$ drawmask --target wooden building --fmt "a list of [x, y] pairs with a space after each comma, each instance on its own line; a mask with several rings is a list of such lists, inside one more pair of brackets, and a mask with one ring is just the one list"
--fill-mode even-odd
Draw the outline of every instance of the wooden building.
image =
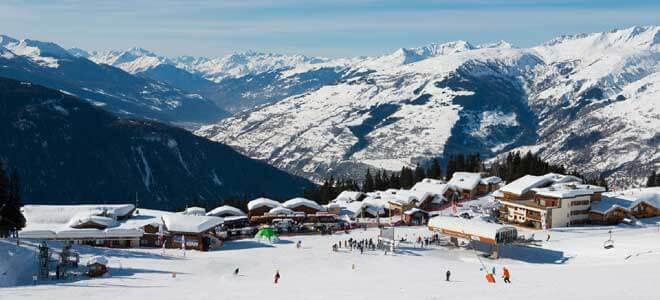
[[404, 212], [402, 219], [403, 223], [407, 225], [426, 225], [429, 219], [429, 214], [428, 212], [418, 208], [413, 208]]
[[198, 250], [203, 251], [207, 251], [211, 245], [212, 237], [215, 233], [215, 229], [223, 223], [223, 219], [218, 217], [208, 216], [197, 216], [176, 214], [162, 216], [165, 232], [166, 230], [166, 247], [171, 248], [181, 248]]
[[624, 218], [636, 218], [638, 219], [656, 217], [660, 216], [660, 188], [645, 188], [643, 189], [633, 189], [621, 192], [611, 192], [604, 195], [600, 200], [593, 203], [589, 212], [589, 218], [592, 224], [603, 224], [612, 225], [620, 223]]
[[575, 182], [561, 183], [542, 188], [531, 188], [528, 193], [533, 199], [519, 200], [499, 200], [502, 205], [500, 209], [500, 220], [509, 223], [514, 223], [540, 229], [563, 227], [580, 224], [584, 224], [589, 222], [589, 210], [592, 202], [600, 199], [601, 193], [605, 191], [605, 188], [597, 186], [582, 184]]
[[499, 255], [499, 245], [514, 243], [517, 238], [517, 229], [512, 226], [506, 226], [475, 220], [468, 220], [463, 218], [446, 216], [437, 216], [429, 219], [428, 226], [431, 231], [450, 237], [450, 240], [457, 246], [462, 244], [469, 245], [472, 243], [479, 243], [491, 246], [490, 250], [492, 257], [497, 258]]

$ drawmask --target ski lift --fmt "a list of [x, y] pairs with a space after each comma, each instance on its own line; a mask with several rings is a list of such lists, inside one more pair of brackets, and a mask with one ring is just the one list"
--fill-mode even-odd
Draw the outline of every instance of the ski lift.
[[609, 230], [609, 239], [604, 242], [604, 249], [610, 249], [614, 248], [614, 241], [612, 239], [612, 232], [613, 231]]

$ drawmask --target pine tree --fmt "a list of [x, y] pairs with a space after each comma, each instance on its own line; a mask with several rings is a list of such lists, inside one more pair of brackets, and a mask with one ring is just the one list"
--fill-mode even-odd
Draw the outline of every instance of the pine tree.
[[25, 227], [26, 223], [26, 220], [21, 211], [21, 205], [22, 207], [20, 192], [20, 181], [19, 176], [17, 170], [13, 167], [9, 182], [8, 197], [8, 205], [11, 209], [9, 212], [10, 215], [9, 218], [15, 226], [13, 230], [17, 231]]
[[428, 171], [428, 177], [435, 179], [442, 179], [442, 172], [440, 164], [438, 159], [436, 158], [435, 157], [432, 161]]
[[365, 179], [363, 185], [362, 191], [365, 192], [373, 192], [374, 190], [374, 184], [375, 186], [373, 175], [372, 177], [370, 169], [368, 169], [365, 175]]
[[651, 174], [648, 176], [646, 186], [649, 187], [654, 187], [660, 185], [660, 182], [657, 181], [658, 175], [656, 175], [656, 171], [654, 169]]
[[445, 179], [450, 180], [453, 175], [453, 173], [457, 171], [457, 164], [456, 157], [452, 155], [453, 156], [450, 156], [447, 162], [447, 167]]
[[413, 184], [422, 181], [426, 176], [424, 169], [418, 164], [417, 165], [414, 172]]
[[15, 232], [25, 227], [26, 221], [21, 211], [20, 183], [18, 173], [14, 168], [8, 181], [4, 168], [0, 163], [0, 236], [8, 236], [10, 233]]

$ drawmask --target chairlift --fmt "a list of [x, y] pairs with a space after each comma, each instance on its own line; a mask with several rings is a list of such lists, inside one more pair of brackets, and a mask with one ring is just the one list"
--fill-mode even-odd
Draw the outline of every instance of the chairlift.
[[614, 241], [613, 241], [611, 236], [613, 231], [609, 230], [609, 239], [604, 242], [604, 249], [610, 249], [614, 248]]

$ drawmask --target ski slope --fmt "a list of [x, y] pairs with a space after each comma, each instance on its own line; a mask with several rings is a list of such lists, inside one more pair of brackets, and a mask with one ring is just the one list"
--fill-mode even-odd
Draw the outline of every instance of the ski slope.
[[[84, 255], [82, 261], [94, 255], [104, 255], [110, 259], [110, 272], [108, 277], [70, 282], [48, 282], [36, 286], [26, 285], [0, 289], [1, 299], [198, 299], [457, 299], [607, 299], [657, 299], [657, 268], [660, 264], [660, 233], [653, 220], [646, 228], [618, 227], [584, 227], [552, 230], [550, 242], [545, 242], [546, 232], [535, 232], [536, 238], [544, 240], [539, 248], [508, 248], [503, 251], [504, 258], [497, 260], [481, 258], [488, 269], [496, 266], [498, 282], [493, 286], [486, 282], [477, 257], [472, 250], [431, 247], [423, 250], [406, 243], [395, 255], [386, 255], [379, 251], [351, 252], [342, 248], [339, 252], [331, 252], [331, 245], [343, 239], [376, 237], [378, 230], [354, 231], [348, 235], [283, 237], [281, 243], [272, 245], [247, 240], [228, 242], [222, 250], [207, 253], [188, 250], [184, 258], [181, 250], [166, 249], [164, 257], [159, 249], [109, 249], [82, 247], [77, 249]], [[419, 235], [431, 235], [425, 227], [397, 228], [397, 236], [414, 239]], [[501, 282], [501, 272], [503, 265], [510, 269], [512, 284], [508, 285]], [[611, 228], [616, 246], [608, 251], [602, 248]], [[7, 242], [0, 242], [0, 269], [4, 270]], [[273, 284], [273, 276], [278, 269], [282, 277], [278, 285]], [[443, 279], [448, 268], [452, 273], [451, 281], [447, 282]], [[239, 277], [232, 274], [237, 266], [241, 269]], [[300, 239], [303, 248], [297, 250], [295, 244]]]

